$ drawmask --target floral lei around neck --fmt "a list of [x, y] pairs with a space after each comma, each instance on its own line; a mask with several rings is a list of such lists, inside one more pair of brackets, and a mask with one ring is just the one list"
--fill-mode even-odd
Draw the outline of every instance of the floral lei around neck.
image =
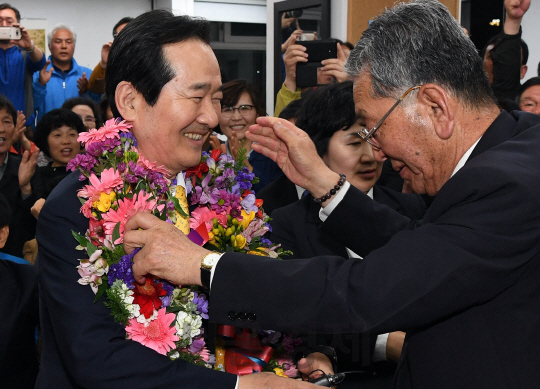
[[[105, 296], [104, 304], [110, 309], [114, 320], [125, 327], [127, 337], [174, 359], [180, 358], [202, 366], [211, 367], [215, 359], [204, 345], [202, 319], [208, 319], [208, 303], [206, 295], [196, 286], [173, 285], [164, 280], [147, 278], [145, 285], [136, 284], [132, 272], [132, 259], [138, 250], [127, 256], [123, 247], [124, 228], [128, 219], [139, 211], [148, 210], [161, 219], [174, 224], [179, 215], [185, 215], [171, 189], [176, 187], [176, 181], [165, 168], [144, 159], [137, 149], [137, 142], [130, 130], [131, 126], [124, 121], [110, 119], [102, 128], [80, 133], [78, 140], [85, 145], [86, 153], [77, 155], [67, 166], [70, 171], [80, 170], [80, 180], [90, 180], [77, 194], [82, 205], [81, 211], [89, 220], [89, 227], [83, 236], [73, 230], [73, 235], [79, 244], [76, 249], [86, 251], [88, 259], [78, 259], [79, 284], [91, 286], [96, 302]], [[203, 152], [200, 164], [184, 172], [187, 194], [191, 193], [190, 205], [197, 208], [191, 212], [189, 238], [196, 243], [218, 252], [233, 251], [279, 258], [287, 253], [262, 236], [270, 229], [269, 218], [262, 209], [262, 200], [257, 200], [250, 187], [259, 180], [245, 166], [245, 149], [236, 160], [215, 149], [211, 154]], [[272, 367], [282, 368], [286, 365], [273, 363]]]

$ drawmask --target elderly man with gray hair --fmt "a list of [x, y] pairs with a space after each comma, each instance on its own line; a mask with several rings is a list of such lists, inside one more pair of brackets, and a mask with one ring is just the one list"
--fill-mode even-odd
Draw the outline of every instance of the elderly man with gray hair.
[[46, 113], [53, 109], [61, 107], [65, 100], [74, 97], [82, 96], [91, 98], [98, 103], [100, 95], [95, 94], [87, 90], [87, 85], [92, 71], [88, 67], [79, 66], [73, 57], [76, 40], [76, 35], [72, 28], [66, 25], [59, 24], [48, 35], [48, 44], [51, 54], [46, 64], [41, 71], [35, 73], [33, 82], [34, 110], [38, 110], [38, 121]]
[[[255, 150], [275, 159], [291, 181], [309, 190], [321, 205], [322, 229], [344, 245], [363, 257], [363, 261], [326, 256], [307, 260], [281, 261], [229, 252], [218, 258], [190, 242], [171, 226], [147, 214], [138, 213], [126, 224], [125, 247], [143, 247], [134, 258], [133, 274], [140, 283], [149, 274], [181, 284], [194, 283], [210, 287], [209, 319], [244, 326], [283, 329], [312, 329], [323, 332], [362, 332], [383, 333], [402, 329], [407, 333], [393, 385], [397, 388], [433, 389], [478, 388], [540, 388], [538, 353], [540, 349], [540, 117], [526, 112], [501, 112], [496, 105], [477, 50], [447, 9], [435, 0], [415, 0], [388, 10], [370, 24], [348, 59], [348, 70], [354, 81], [354, 99], [363, 141], [371, 143], [376, 159], [388, 159], [415, 192], [436, 196], [422, 221], [413, 221], [374, 201], [324, 165], [308, 135], [290, 123], [276, 118], [259, 118], [248, 134]], [[320, 366], [325, 357], [317, 356], [309, 368], [301, 363], [304, 373]], [[161, 247], [175, 247], [164, 253]], [[204, 274], [211, 266], [211, 278]]]

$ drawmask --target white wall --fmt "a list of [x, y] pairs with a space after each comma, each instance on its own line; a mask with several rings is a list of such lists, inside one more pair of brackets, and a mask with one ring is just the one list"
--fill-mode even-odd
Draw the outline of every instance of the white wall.
[[151, 9], [151, 0], [69, 0], [13, 0], [9, 2], [20, 11], [23, 25], [25, 19], [46, 19], [47, 26], [50, 31], [55, 25], [62, 23], [73, 27], [77, 35], [76, 47], [74, 57], [80, 65], [93, 69], [99, 61], [102, 45], [112, 39], [112, 27], [123, 17], [128, 16], [135, 17]]
[[532, 1], [529, 10], [525, 15], [522, 22], [522, 31], [523, 29], [522, 37], [527, 44], [529, 49], [528, 70], [523, 81], [525, 81], [530, 78], [537, 76], [538, 63], [540, 62], [540, 23], [538, 22], [540, 19], [540, 1], [536, 0], [537, 1]]

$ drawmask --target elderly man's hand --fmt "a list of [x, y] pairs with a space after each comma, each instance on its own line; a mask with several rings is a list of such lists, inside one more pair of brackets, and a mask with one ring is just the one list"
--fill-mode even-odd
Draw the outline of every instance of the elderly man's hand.
[[314, 389], [319, 387], [304, 381], [288, 378], [280, 377], [272, 373], [262, 372], [260, 373], [252, 374], [241, 376], [239, 379], [238, 389], [250, 389], [254, 388], [263, 389], [270, 389], [274, 388], [279, 389]]
[[79, 94], [81, 95], [85, 93], [88, 89], [88, 80], [86, 76], [86, 72], [83, 72], [82, 76], [77, 80], [77, 86], [79, 90]]
[[339, 175], [328, 168], [319, 156], [311, 139], [306, 133], [286, 120], [272, 117], [258, 117], [256, 125], [251, 126], [249, 132], [246, 133], [246, 137], [254, 142], [251, 148], [275, 161], [291, 181], [307, 190], [316, 198], [323, 196], [339, 182]]
[[157, 278], [164, 279], [176, 285], [184, 284], [195, 285], [201, 285], [200, 272], [201, 260], [209, 251], [193, 243], [179, 230], [174, 226], [146, 212], [139, 212], [127, 221], [125, 226], [124, 243], [124, 249], [129, 254], [137, 248], [142, 248], [135, 256], [133, 260], [134, 264], [132, 269], [135, 280], [140, 283], [144, 283], [147, 276], [151, 275]]

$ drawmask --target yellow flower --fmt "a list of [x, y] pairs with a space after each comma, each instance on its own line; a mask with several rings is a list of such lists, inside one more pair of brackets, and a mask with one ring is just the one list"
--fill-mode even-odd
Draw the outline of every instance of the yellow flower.
[[233, 244], [235, 248], [242, 249], [245, 247], [246, 243], [246, 238], [241, 235], [236, 235], [236, 236], [235, 240]]
[[241, 210], [241, 215], [243, 218], [239, 223], [243, 228], [245, 230], [253, 219], [255, 218], [255, 213], [256, 212], [252, 211], [248, 214], [245, 210]]
[[284, 373], [283, 369], [279, 368], [275, 368], [273, 369], [276, 375], [283, 377], [287, 377]]
[[110, 208], [112, 204], [115, 200], [116, 196], [115, 192], [111, 191], [109, 194], [105, 193], [101, 193], [98, 201], [93, 202], [92, 207], [97, 209], [101, 212], [107, 212]]
[[268, 254], [263, 247], [259, 247], [249, 251], [246, 253], [248, 254], [262, 256], [268, 256]]

